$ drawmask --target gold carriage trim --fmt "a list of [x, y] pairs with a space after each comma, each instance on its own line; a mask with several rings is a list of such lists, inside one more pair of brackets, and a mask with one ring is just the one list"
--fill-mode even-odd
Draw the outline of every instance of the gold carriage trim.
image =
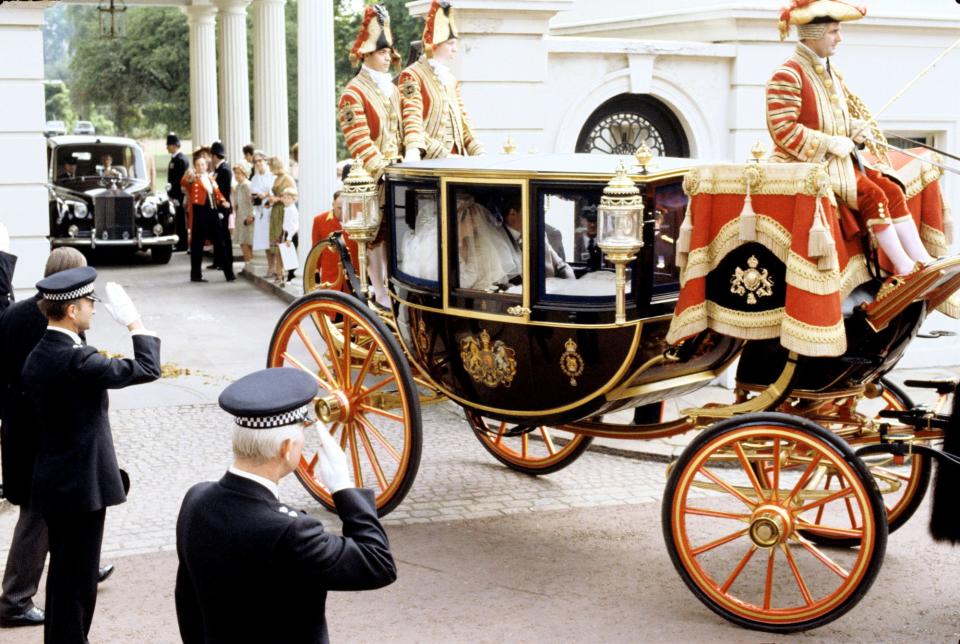
[[960, 318], [960, 291], [952, 295], [945, 301], [938, 306], [936, 310], [954, 319]]
[[772, 296], [774, 280], [769, 275], [768, 269], [760, 266], [756, 256], [751, 256], [747, 261], [747, 270], [737, 266], [731, 280], [731, 293], [745, 297], [746, 303], [750, 305], [758, 304], [758, 298]]
[[805, 356], [821, 357], [842, 355], [847, 348], [845, 328], [842, 320], [831, 327], [813, 326], [784, 314], [781, 329], [781, 345], [790, 350]]
[[500, 340], [496, 340], [491, 345], [489, 333], [484, 328], [480, 335], [479, 342], [475, 336], [468, 336], [460, 341], [461, 350], [460, 354], [465, 369], [474, 381], [491, 388], [501, 385], [509, 388], [516, 373], [515, 351]]
[[[709, 245], [690, 251], [686, 267], [681, 273], [681, 286], [685, 285], [687, 281], [705, 276], [711, 271], [731, 252], [744, 243], [739, 238], [739, 220], [736, 217], [723, 226]], [[758, 213], [756, 217], [756, 241], [764, 246], [785, 263], [790, 249], [792, 237], [789, 231], [772, 218]]]
[[[755, 195], [776, 195], [791, 196], [799, 194], [816, 197], [820, 194], [820, 183], [825, 172], [820, 165], [809, 163], [769, 163], [760, 166], [750, 179], [750, 194]], [[745, 194], [747, 177], [745, 172], [748, 168], [742, 164], [719, 164], [703, 166], [691, 169], [687, 174], [683, 184], [684, 190], [690, 197], [700, 194]], [[831, 195], [831, 202], [835, 205], [835, 201]]]
[[[932, 183], [939, 180], [944, 172], [940, 167], [918, 160], [912, 160], [896, 171], [896, 175], [904, 182], [906, 199], [908, 200], [916, 196]], [[938, 153], [924, 152], [920, 156], [929, 155], [929, 162], [941, 164], [943, 159]]]
[[576, 342], [570, 337], [564, 344], [565, 349], [560, 359], [560, 367], [563, 374], [569, 378], [569, 384], [572, 386], [577, 386], [577, 382], [576, 377], [580, 376], [583, 372], [585, 364], [583, 358], [577, 351], [578, 347]]

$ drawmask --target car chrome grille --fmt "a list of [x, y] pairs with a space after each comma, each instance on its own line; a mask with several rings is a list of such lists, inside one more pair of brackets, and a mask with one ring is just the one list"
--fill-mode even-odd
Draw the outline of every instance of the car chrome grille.
[[[133, 196], [124, 192], [113, 192], [109, 191], [96, 197], [94, 205], [94, 221], [97, 239], [122, 239], [125, 232], [131, 240], [135, 233], [135, 217]], [[103, 237], [105, 232], [108, 237]]]

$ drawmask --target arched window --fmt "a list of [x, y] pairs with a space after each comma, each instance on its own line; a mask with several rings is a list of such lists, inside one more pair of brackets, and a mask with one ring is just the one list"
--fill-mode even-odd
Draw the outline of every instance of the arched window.
[[593, 112], [582, 129], [576, 147], [577, 152], [605, 154], [633, 154], [644, 142], [653, 151], [655, 156], [689, 157], [689, 144], [678, 119], [666, 105], [650, 95], [622, 94], [607, 101]]

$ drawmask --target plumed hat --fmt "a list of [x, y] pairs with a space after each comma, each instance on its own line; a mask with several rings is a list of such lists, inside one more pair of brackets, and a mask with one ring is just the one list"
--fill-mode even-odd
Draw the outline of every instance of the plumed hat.
[[428, 57], [432, 57], [434, 47], [457, 37], [453, 8], [447, 0], [434, 0], [427, 15], [422, 39], [424, 51]]
[[798, 26], [798, 30], [805, 25], [809, 25], [857, 20], [866, 15], [866, 8], [855, 6], [841, 0], [793, 0], [790, 6], [782, 9], [779, 22], [780, 39], [783, 40], [787, 37], [790, 25]]
[[392, 60], [396, 63], [401, 59], [394, 47], [394, 41], [390, 26], [390, 17], [388, 11], [383, 5], [378, 4], [366, 7], [358, 35], [350, 51], [350, 58], [351, 64], [356, 65], [360, 63], [364, 55], [369, 54], [384, 48], [390, 48]]

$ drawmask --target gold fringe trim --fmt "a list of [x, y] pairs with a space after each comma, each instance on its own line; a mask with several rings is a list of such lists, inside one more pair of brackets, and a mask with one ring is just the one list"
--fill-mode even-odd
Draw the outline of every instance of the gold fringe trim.
[[936, 309], [938, 311], [954, 319], [960, 319], [960, 293], [954, 293]]
[[[712, 270], [731, 252], [741, 245], [739, 238], [740, 224], [738, 219], [734, 218], [724, 225], [708, 246], [698, 248], [689, 253], [685, 269], [681, 276], [681, 287], [689, 280], [706, 276]], [[790, 232], [769, 216], [756, 214], [756, 241], [764, 246], [782, 261], [786, 262], [792, 239]]]
[[690, 170], [684, 180], [684, 190], [690, 196], [701, 194], [746, 194], [747, 175], [749, 170], [751, 183], [750, 192], [754, 195], [780, 195], [789, 196], [800, 194], [817, 197], [823, 171], [822, 165], [807, 163], [772, 163], [760, 165], [750, 164], [720, 164], [701, 166]]
[[786, 263], [786, 281], [788, 285], [816, 295], [827, 295], [841, 291], [841, 280], [840, 271], [836, 268], [828, 270], [820, 270], [816, 264], [810, 262], [791, 250]]
[[818, 357], [843, 355], [847, 347], [844, 324], [842, 320], [830, 327], [820, 327], [807, 324], [784, 314], [782, 322], [780, 339], [782, 346], [801, 355]]
[[[949, 254], [949, 242], [946, 235], [935, 228], [922, 222], [919, 231], [921, 240], [929, 253], [935, 257], [940, 257]], [[944, 220], [946, 222], [947, 211]]]

